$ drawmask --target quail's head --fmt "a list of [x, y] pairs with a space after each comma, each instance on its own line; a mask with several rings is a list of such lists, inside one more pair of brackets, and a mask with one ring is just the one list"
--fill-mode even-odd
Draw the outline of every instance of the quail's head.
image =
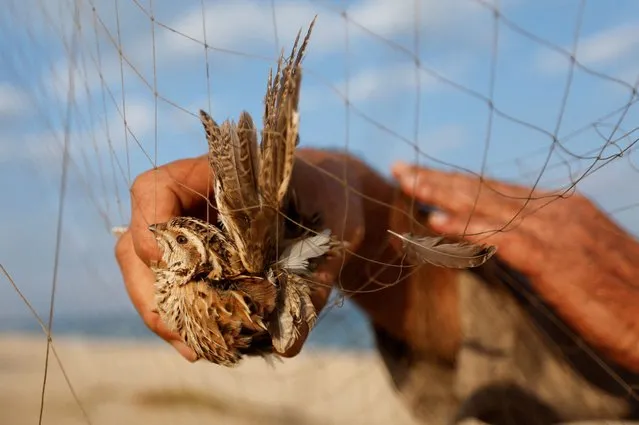
[[160, 262], [154, 266], [155, 273], [160, 273], [169, 281], [178, 286], [186, 284], [192, 280], [196, 274], [206, 271], [209, 278], [219, 278], [226, 272], [231, 272], [228, 269], [233, 261], [233, 255], [228, 252], [229, 243], [218, 228], [204, 221], [191, 217], [176, 217], [165, 223], [154, 224], [148, 227], [154, 233], [162, 255]]

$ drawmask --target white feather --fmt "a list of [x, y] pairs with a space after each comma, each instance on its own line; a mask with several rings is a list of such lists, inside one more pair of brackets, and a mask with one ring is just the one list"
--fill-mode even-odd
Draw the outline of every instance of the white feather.
[[285, 248], [282, 253], [279, 260], [279, 266], [284, 269], [296, 273], [303, 273], [308, 270], [309, 260], [326, 254], [330, 248], [331, 236], [331, 231], [327, 229], [316, 235], [295, 242]]

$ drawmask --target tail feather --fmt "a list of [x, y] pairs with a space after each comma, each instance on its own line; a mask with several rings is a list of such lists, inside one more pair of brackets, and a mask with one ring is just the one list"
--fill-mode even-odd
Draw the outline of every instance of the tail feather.
[[200, 111], [201, 120], [205, 129], [209, 146], [209, 161], [214, 174], [215, 182], [215, 197], [220, 220], [233, 239], [239, 249], [240, 255], [247, 252], [247, 230], [252, 217], [259, 206], [259, 200], [257, 190], [257, 172], [258, 168], [257, 135], [253, 122], [249, 114], [245, 112], [240, 115], [239, 125], [227, 120], [220, 127], [205, 111]]
[[258, 273], [265, 269], [267, 259], [277, 253], [277, 246], [284, 236], [284, 218], [280, 212], [286, 200], [295, 158], [295, 149], [299, 142], [299, 117], [298, 108], [301, 80], [301, 63], [315, 22], [314, 18], [301, 45], [299, 43], [301, 32], [297, 36], [289, 58], [280, 57], [275, 74], [269, 73], [264, 112], [261, 145], [257, 147], [257, 136], [253, 122], [249, 114], [245, 112], [241, 115], [238, 125], [226, 120], [220, 128], [205, 111], [199, 111], [207, 136], [209, 147], [209, 160], [215, 176], [215, 195], [221, 222], [231, 235], [240, 253], [242, 262], [249, 273]]
[[280, 58], [275, 76], [269, 73], [267, 92], [265, 98], [264, 127], [262, 138], [260, 173], [258, 183], [263, 200], [271, 207], [280, 208], [288, 189], [293, 167], [295, 149], [299, 142], [299, 115], [298, 108], [301, 83], [301, 64], [315, 20], [314, 19], [298, 52], [300, 32], [297, 36], [292, 50], [288, 59]]

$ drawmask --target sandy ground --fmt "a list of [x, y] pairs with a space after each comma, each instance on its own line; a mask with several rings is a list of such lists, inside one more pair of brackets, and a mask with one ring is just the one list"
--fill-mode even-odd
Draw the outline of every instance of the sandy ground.
[[[255, 425], [260, 424], [294, 425], [329, 424], [415, 424], [391, 388], [381, 360], [374, 354], [349, 353], [312, 350], [271, 367], [262, 359], [250, 359], [236, 369], [228, 369], [203, 362], [188, 364], [164, 343], [106, 340], [67, 339], [54, 337], [54, 345], [77, 397], [76, 401], [53, 354], [50, 356], [43, 424], [65, 425], [86, 424], [199, 424]], [[0, 334], [0, 425], [38, 424], [46, 345], [45, 337]]]

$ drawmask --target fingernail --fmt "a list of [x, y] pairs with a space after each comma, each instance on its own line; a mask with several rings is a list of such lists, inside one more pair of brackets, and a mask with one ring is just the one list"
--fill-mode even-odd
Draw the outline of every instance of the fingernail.
[[431, 213], [428, 220], [431, 225], [435, 227], [438, 227], [443, 226], [448, 223], [450, 219], [449, 215], [445, 213], [440, 211], [436, 211], [436, 212]]
[[170, 344], [185, 358], [190, 362], [194, 362], [198, 359], [197, 355], [194, 351], [181, 341], [177, 341], [173, 340], [175, 341], [170, 341]]

